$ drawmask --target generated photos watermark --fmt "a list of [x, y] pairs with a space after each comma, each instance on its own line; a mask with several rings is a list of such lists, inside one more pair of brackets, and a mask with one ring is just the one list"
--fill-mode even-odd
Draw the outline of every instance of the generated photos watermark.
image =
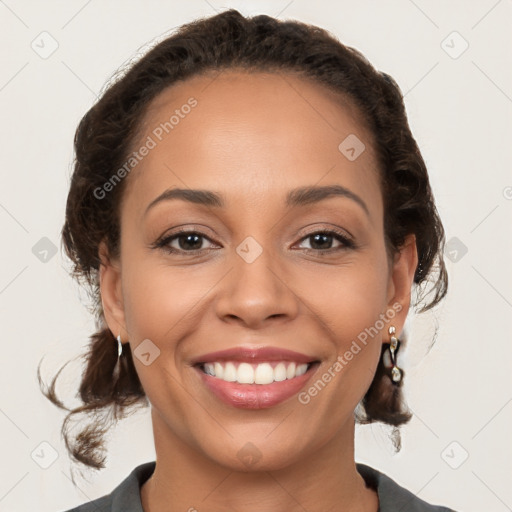
[[158, 144], [168, 134], [191, 112], [193, 108], [197, 106], [198, 102], [194, 97], [190, 97], [178, 110], [177, 108], [167, 121], [161, 123], [153, 129], [151, 133], [137, 151], [132, 152], [123, 165], [101, 186], [94, 189], [93, 194], [98, 200], [102, 200], [110, 192], [151, 152]]
[[388, 323], [402, 310], [403, 306], [397, 302], [392, 305], [385, 313], [381, 313], [379, 317], [372, 326], [366, 328], [358, 334], [357, 339], [352, 340], [351, 346], [343, 354], [338, 356], [336, 361], [306, 390], [298, 394], [298, 400], [301, 404], [306, 405], [336, 376], [362, 349], [361, 344], [365, 346], [369, 339], [373, 338], [381, 332], [386, 324]]

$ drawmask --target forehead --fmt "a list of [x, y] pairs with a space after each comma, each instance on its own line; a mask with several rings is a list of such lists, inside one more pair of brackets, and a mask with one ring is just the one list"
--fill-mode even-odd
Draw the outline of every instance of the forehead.
[[[138, 140], [134, 150], [145, 144], [152, 147], [129, 176], [125, 198], [139, 214], [152, 200], [166, 189], [172, 187], [222, 190], [228, 208], [232, 197], [239, 204], [260, 204], [269, 200], [282, 201], [287, 190], [306, 185], [322, 185], [339, 184], [366, 194], [371, 203], [379, 200], [373, 196], [379, 194], [378, 174], [371, 133], [361, 120], [358, 111], [351, 102], [323, 86], [292, 74], [237, 71], [231, 70], [196, 76], [167, 88], [151, 102], [141, 122]], [[354, 136], [364, 145], [364, 151], [352, 161], [339, 149], [344, 140], [352, 141]]]

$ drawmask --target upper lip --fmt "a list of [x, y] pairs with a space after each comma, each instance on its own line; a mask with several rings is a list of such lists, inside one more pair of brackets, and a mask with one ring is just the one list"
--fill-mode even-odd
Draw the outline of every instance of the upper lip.
[[224, 361], [239, 361], [252, 363], [281, 360], [287, 360], [302, 363], [308, 363], [316, 361], [316, 358], [311, 356], [294, 351], [270, 346], [260, 347], [239, 346], [236, 347], [204, 354], [193, 359], [192, 364], [195, 365], [209, 362]]

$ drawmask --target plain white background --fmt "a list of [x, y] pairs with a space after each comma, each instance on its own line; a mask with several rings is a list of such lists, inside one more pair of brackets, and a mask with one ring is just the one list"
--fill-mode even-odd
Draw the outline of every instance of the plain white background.
[[[72, 141], [77, 124], [117, 68], [144, 50], [144, 46], [192, 19], [234, 6], [246, 15], [264, 13], [284, 19], [294, 18], [326, 28], [346, 44], [363, 52], [376, 68], [394, 76], [403, 91], [410, 124], [428, 166], [437, 204], [447, 232], [450, 291], [442, 306], [434, 313], [411, 319], [403, 366], [408, 372], [405, 397], [415, 417], [402, 430], [402, 450], [395, 456], [389, 436], [390, 428], [381, 424], [356, 427], [356, 460], [379, 469], [425, 500], [466, 512], [512, 510], [512, 448], [510, 438], [512, 411], [511, 359], [512, 277], [511, 267], [512, 175], [510, 168], [510, 139], [512, 132], [511, 0], [436, 2], [401, 0], [387, 2], [296, 0], [250, 2], [190, 1], [0, 1], [0, 39], [3, 65], [0, 71], [1, 151], [0, 225], [1, 229], [0, 304], [2, 343], [0, 422], [1, 441], [0, 510], [14, 512], [59, 512], [108, 493], [137, 465], [155, 458], [148, 409], [120, 423], [109, 435], [108, 468], [73, 486], [70, 480], [70, 462], [59, 432], [64, 415], [39, 393], [35, 368], [44, 355], [43, 375], [47, 383], [61, 365], [84, 352], [95, 324], [86, 309], [86, 296], [66, 273], [67, 264], [59, 245], [73, 156]], [[76, 362], [69, 365], [57, 389], [69, 405], [76, 405], [80, 365]], [[39, 243], [46, 236], [59, 250], [42, 262]], [[40, 55], [53, 44], [59, 44], [52, 55]], [[435, 344], [428, 352], [437, 325]]]

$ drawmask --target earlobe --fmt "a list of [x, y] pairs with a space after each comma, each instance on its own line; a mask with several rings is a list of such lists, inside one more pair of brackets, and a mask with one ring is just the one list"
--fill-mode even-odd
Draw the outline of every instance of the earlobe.
[[100, 266], [99, 273], [101, 299], [104, 316], [108, 326], [115, 338], [120, 334], [122, 339], [126, 341], [127, 337], [121, 282], [121, 273], [119, 265], [111, 260], [106, 244], [102, 241], [99, 247]]

